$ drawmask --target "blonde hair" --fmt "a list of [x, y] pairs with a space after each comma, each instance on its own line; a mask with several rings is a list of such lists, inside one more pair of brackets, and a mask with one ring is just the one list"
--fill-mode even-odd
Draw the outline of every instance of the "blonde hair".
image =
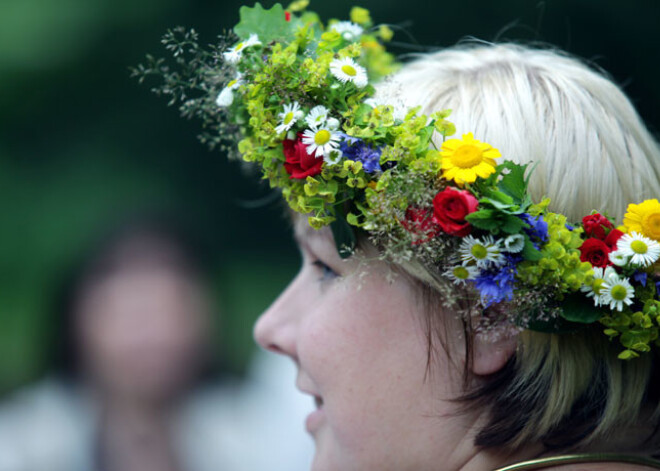
[[[535, 202], [548, 195], [552, 200], [550, 209], [567, 215], [570, 220], [578, 221], [593, 210], [605, 211], [620, 223], [628, 203], [660, 196], [660, 148], [645, 127], [629, 100], [612, 81], [583, 63], [560, 52], [507, 44], [491, 45], [479, 44], [461, 46], [421, 56], [379, 86], [376, 97], [399, 106], [422, 105], [423, 114], [452, 108], [450, 120], [456, 124], [458, 134], [469, 132], [500, 150], [504, 158], [521, 163], [534, 163], [530, 191]], [[621, 443], [622, 448], [658, 451], [638, 438], [628, 443], [625, 435], [642, 424], [653, 427], [648, 410], [657, 409], [658, 395], [650, 386], [655, 361], [651, 354], [628, 363], [616, 359], [616, 345], [608, 343], [599, 325], [576, 334], [556, 335], [526, 331], [521, 334], [515, 358], [482, 389], [467, 393], [465, 399], [480, 402], [490, 409], [491, 419], [476, 438], [477, 445], [515, 448], [529, 443], [544, 443], [548, 448], [593, 449], [602, 444]], [[442, 297], [436, 274], [420, 267], [403, 267], [441, 302]]]

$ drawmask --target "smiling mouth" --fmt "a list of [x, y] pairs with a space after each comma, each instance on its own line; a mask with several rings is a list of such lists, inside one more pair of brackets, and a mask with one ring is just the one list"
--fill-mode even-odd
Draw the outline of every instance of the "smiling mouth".
[[321, 409], [323, 406], [323, 400], [322, 398], [318, 396], [314, 396], [314, 402], [317, 408], [317, 409]]

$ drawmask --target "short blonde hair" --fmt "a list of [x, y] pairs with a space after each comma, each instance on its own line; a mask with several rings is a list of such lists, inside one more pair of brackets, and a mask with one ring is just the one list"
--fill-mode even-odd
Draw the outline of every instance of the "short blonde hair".
[[[578, 221], [593, 210], [605, 211], [620, 222], [628, 204], [660, 195], [660, 150], [628, 99], [612, 81], [583, 63], [560, 52], [506, 44], [492, 45], [474, 43], [420, 56], [378, 87], [377, 97], [399, 106], [422, 105], [423, 114], [452, 108], [450, 120], [456, 124], [458, 134], [469, 132], [498, 148], [506, 159], [535, 165], [530, 182], [530, 191], [535, 202], [548, 195], [552, 200], [550, 209], [567, 215], [570, 220]], [[476, 444], [486, 447], [516, 447], [532, 443], [542, 443], [548, 448], [594, 450], [601, 444], [620, 443], [622, 450], [657, 452], [656, 445], [642, 445], [639, 437], [627, 444], [626, 435], [643, 423], [651, 426], [649, 410], [657, 410], [658, 394], [651, 385], [656, 353], [628, 362], [616, 359], [617, 347], [606, 340], [599, 325], [579, 333], [562, 335], [523, 331], [515, 358], [481, 390], [468, 392], [465, 397], [490, 407], [491, 420], [477, 436]], [[438, 275], [421, 268], [404, 267], [428, 291], [435, 293], [438, 302], [442, 302], [442, 289], [434, 282]]]

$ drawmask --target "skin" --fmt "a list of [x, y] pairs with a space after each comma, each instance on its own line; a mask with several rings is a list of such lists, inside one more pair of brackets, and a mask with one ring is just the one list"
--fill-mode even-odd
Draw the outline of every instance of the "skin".
[[[302, 266], [297, 276], [257, 322], [254, 332], [256, 341], [264, 348], [290, 357], [298, 367], [297, 387], [315, 398], [317, 409], [308, 418], [306, 427], [315, 440], [316, 452], [310, 471], [490, 471], [506, 465], [544, 456], [543, 446], [532, 444], [513, 454], [475, 448], [474, 436], [487, 419], [487, 411], [463, 408], [451, 399], [461, 395], [464, 366], [461, 344], [462, 329], [448, 312], [449, 328], [455, 332], [453, 339], [444, 339], [453, 360], [439, 353], [427, 371], [427, 342], [422, 320], [425, 313], [414, 287], [401, 277], [394, 277], [388, 265], [378, 261], [343, 260], [338, 256], [331, 233], [327, 228], [319, 231], [311, 230], [304, 219], [299, 218], [295, 226], [295, 236], [302, 254]], [[473, 341], [474, 361], [469, 370], [474, 385], [483, 380], [482, 376], [498, 371], [515, 351], [516, 337], [497, 339], [476, 337]], [[644, 470], [649, 468], [628, 464], [597, 463], [574, 465], [563, 465], [544, 468], [569, 471], [622, 470]]]
[[427, 343], [422, 323], [423, 310], [413, 287], [401, 277], [391, 280], [391, 270], [382, 262], [372, 260], [361, 264], [353, 257], [344, 262], [338, 255], [329, 229], [314, 231], [302, 220], [296, 224], [296, 236], [302, 252], [303, 263], [299, 274], [255, 325], [255, 338], [262, 347], [289, 356], [299, 368], [297, 385], [300, 390], [315, 397], [323, 405], [307, 420], [307, 428], [316, 441], [316, 453], [312, 467], [312, 471], [353, 470], [406, 471], [438, 470], [441, 462], [443, 470], [492, 469], [491, 462], [501, 458], [478, 452], [472, 445], [475, 427], [483, 418], [479, 410], [457, 414], [459, 406], [450, 399], [461, 394], [462, 364], [455, 365], [446, 359], [435, 362], [431, 374], [427, 375]]
[[205, 294], [198, 280], [188, 274], [167, 266], [144, 262], [126, 262], [117, 272], [88, 286], [80, 295], [75, 318], [86, 378], [100, 405], [99, 430], [99, 453], [104, 469], [128, 471], [180, 471], [172, 440], [170, 419], [178, 401], [193, 382], [201, 360], [203, 346], [209, 344], [205, 334], [208, 330], [209, 308]]

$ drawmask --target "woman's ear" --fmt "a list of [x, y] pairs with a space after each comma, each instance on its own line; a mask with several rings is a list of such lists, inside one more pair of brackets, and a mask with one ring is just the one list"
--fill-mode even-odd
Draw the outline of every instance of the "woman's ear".
[[517, 348], [519, 335], [518, 330], [511, 328], [500, 327], [490, 331], [481, 332], [476, 334], [473, 339], [473, 347], [472, 372], [476, 375], [486, 376], [497, 372], [505, 365], [515, 352]]
[[503, 368], [516, 351], [518, 344], [520, 330], [511, 324], [505, 317], [509, 307], [504, 303], [491, 305], [478, 315], [472, 317], [473, 337], [473, 346], [472, 371], [475, 375], [486, 376], [497, 372]]

